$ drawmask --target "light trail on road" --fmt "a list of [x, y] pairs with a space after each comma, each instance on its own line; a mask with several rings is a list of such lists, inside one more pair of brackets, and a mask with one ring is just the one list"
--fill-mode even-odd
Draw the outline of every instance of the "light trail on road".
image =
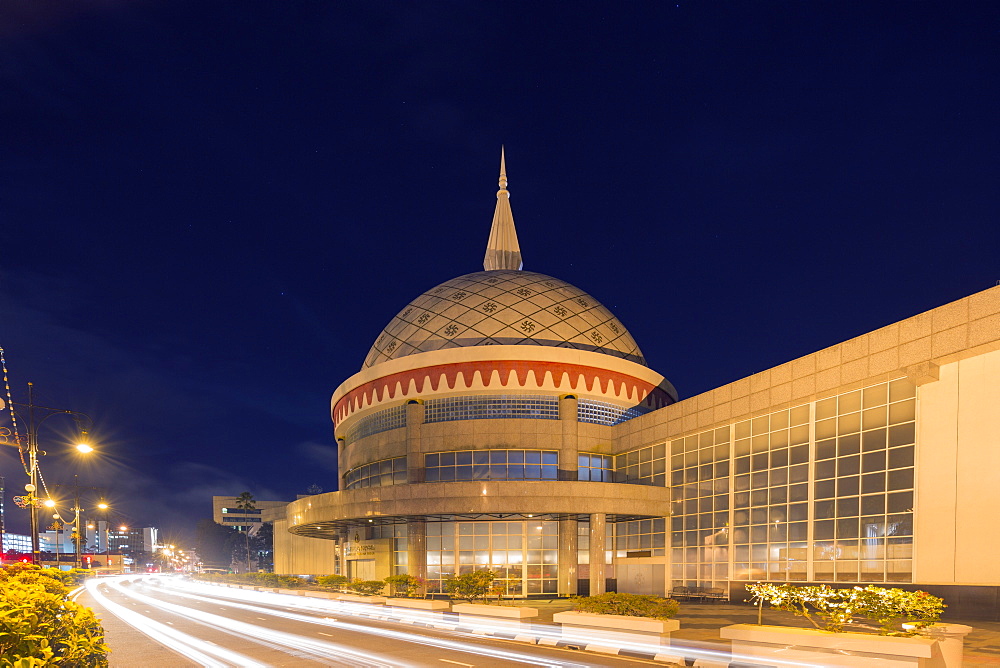
[[108, 581], [91, 578], [86, 585], [88, 593], [104, 608], [126, 623], [175, 651], [185, 657], [208, 668], [228, 668], [233, 665], [251, 668], [265, 668], [265, 664], [261, 664], [244, 655], [208, 643], [130, 610], [110, 600], [99, 591], [101, 585]]
[[[228, 600], [230, 606], [250, 605], [245, 609], [261, 611], [255, 604], [279, 606], [284, 610], [278, 611], [265, 608], [268, 614], [293, 619], [300, 618], [287, 610], [342, 616], [373, 617], [371, 604], [349, 602], [226, 587], [169, 577], [156, 583], [179, 596], [201, 596], [206, 601]], [[615, 641], [611, 644], [623, 649], [649, 656], [657, 655], [701, 659], [717, 663], [742, 662], [752, 664], [758, 661], [755, 657], [734, 655], [726, 649], [688, 644], [663, 646], [652, 643]], [[380, 635], [437, 647], [467, 651], [465, 642], [450, 647], [447, 640], [411, 633], [400, 632], [330, 619], [319, 619], [307, 615], [300, 619], [353, 631]], [[566, 632], [557, 625], [534, 624], [531, 635], [543, 645], [550, 646], [557, 641], [568, 642], [577, 647], [600, 645], [601, 641], [582, 631], [576, 634]], [[391, 617], [432, 626], [443, 624], [439, 614], [414, 609], [393, 608]], [[463, 626], [470, 627], [477, 634], [487, 634], [499, 631], [511, 633], [510, 629], [492, 624], [484, 619], [481, 623], [463, 622]], [[783, 659], [772, 659], [774, 665], [784, 668], [824, 668], [819, 665], [799, 660]], [[589, 664], [556, 662], [551, 664], [539, 663], [540, 657], [528, 655], [526, 662], [506, 655], [495, 657], [534, 665], [585, 666]], [[481, 647], [475, 653], [483, 654]]]
[[[536, 624], [517, 637], [529, 643], [522, 652], [498, 646], [504, 641], [489, 637], [493, 633], [517, 634], [520, 630], [489, 624], [473, 625], [463, 621], [461, 626], [474, 631], [456, 629], [456, 619], [428, 611], [394, 608], [322, 598], [204, 584], [173, 576], [134, 575], [88, 581], [87, 589], [98, 603], [127, 623], [198, 664], [211, 667], [246, 666], [255, 668], [269, 666], [259, 655], [270, 658], [284, 654], [312, 664], [397, 668], [444, 663], [462, 666], [503, 666], [516, 664], [556, 668], [583, 668], [596, 665], [635, 665], [636, 661], [607, 655], [609, 649], [596, 647], [602, 641], [580, 634], [578, 647], [606, 653], [562, 659], [570, 650], [550, 647], [557, 641], [577, 645], [577, 638], [562, 633], [558, 626]], [[640, 652], [639, 656], [699, 658], [719, 663], [742, 660], [723, 649], [700, 647], [614, 642], [624, 649]], [[223, 633], [238, 640], [241, 653], [200, 638], [192, 623], [212, 633]], [[98, 589], [103, 586], [147, 609], [144, 614], [110, 600]], [[150, 617], [154, 614], [175, 616], [189, 623], [188, 634]], [[801, 668], [815, 664], [779, 660], [781, 666]], [[401, 620], [422, 625], [411, 629], [391, 627]], [[428, 655], [427, 650], [440, 650], [445, 657]], [[383, 650], [378, 654], [362, 650], [358, 646]], [[421, 646], [423, 654], [406, 649], [410, 646]], [[356, 617], [367, 622], [346, 621], [343, 617]], [[288, 666], [287, 660], [276, 658], [277, 663]]]
[[[280, 610], [247, 603], [234, 602], [230, 599], [229, 606], [257, 613], [262, 613], [304, 623], [318, 624], [356, 633], [363, 633], [438, 648], [470, 653], [481, 656], [487, 656], [509, 662], [538, 666], [557, 668], [585, 668], [586, 664], [575, 662], [553, 662], [537, 656], [518, 652], [508, 651], [414, 633], [361, 625], [323, 617], [318, 617]], [[219, 597], [207, 596], [185, 592], [179, 588], [170, 588], [171, 592], [178, 596], [211, 603]], [[276, 604], [287, 607], [300, 601], [280, 601]], [[162, 605], [157, 600], [142, 597], [149, 605]]]
[[[174, 579], [161, 576], [120, 576], [113, 578], [93, 579], [88, 582], [88, 590], [97, 602], [117, 617], [196, 663], [213, 668], [233, 666], [264, 667], [268, 665], [250, 657], [197, 638], [110, 600], [100, 589], [104, 585], [119, 594], [152, 609], [174, 615], [250, 642], [328, 665], [370, 666], [376, 668], [403, 668], [419, 664], [397, 661], [359, 650], [354, 647], [295, 633], [275, 630], [266, 625], [249, 623], [184, 605], [164, 601], [135, 590], [132, 584], [151, 580], [163, 593], [200, 603], [218, 605], [223, 599], [227, 608], [303, 624], [326, 626], [344, 632], [374, 636], [387, 640], [413, 644], [489, 659], [506, 664], [519, 664], [552, 668], [584, 668], [589, 664], [576, 661], [563, 661], [527, 653], [510, 651], [486, 645], [352, 623], [315, 615], [331, 614], [329, 607], [308, 606], [313, 615], [292, 612], [288, 608], [304, 608], [299, 601], [288, 596], [207, 586], [209, 595], [187, 591]], [[222, 594], [238, 593], [265, 600], [267, 605], [257, 605]], [[448, 660], [437, 658], [435, 660], [464, 665], [481, 665]], [[319, 599], [310, 599], [318, 603], [335, 603]], [[164, 588], [165, 579], [173, 586]], [[195, 584], [192, 588], [207, 587]]]

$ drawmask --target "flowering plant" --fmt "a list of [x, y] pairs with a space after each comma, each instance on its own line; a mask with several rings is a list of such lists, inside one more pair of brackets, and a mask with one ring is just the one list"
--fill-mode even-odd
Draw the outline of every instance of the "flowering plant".
[[843, 632], [845, 625], [876, 632], [880, 635], [897, 636], [911, 636], [939, 620], [945, 606], [943, 599], [921, 591], [912, 592], [899, 589], [888, 589], [870, 585], [863, 587], [836, 589], [826, 585], [800, 586], [786, 584], [756, 583], [746, 586], [754, 603], [761, 605], [766, 602], [776, 609], [787, 611], [806, 618], [817, 628], [833, 632]]

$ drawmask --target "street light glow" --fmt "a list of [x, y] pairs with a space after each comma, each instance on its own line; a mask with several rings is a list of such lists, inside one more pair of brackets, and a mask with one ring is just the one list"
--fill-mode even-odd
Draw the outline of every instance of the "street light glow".
[[76, 449], [81, 453], [88, 453], [93, 452], [94, 448], [90, 445], [82, 442], [76, 445]]
[[46, 499], [43, 503], [44, 507], [52, 508], [56, 505], [54, 500], [50, 499]]
[[108, 509], [108, 504], [104, 502], [101, 502], [97, 504], [97, 508], [104, 510]]

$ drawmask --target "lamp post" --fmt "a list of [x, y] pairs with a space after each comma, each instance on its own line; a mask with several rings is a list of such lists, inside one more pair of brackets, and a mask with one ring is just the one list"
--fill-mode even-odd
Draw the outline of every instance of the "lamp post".
[[[39, 527], [37, 507], [39, 499], [36, 493], [39, 478], [38, 457], [46, 453], [38, 448], [38, 431], [43, 422], [55, 415], [71, 415], [77, 424], [82, 435], [86, 435], [87, 430], [83, 428], [83, 424], [92, 425], [92, 419], [82, 412], [35, 405], [33, 401], [33, 383], [28, 382], [28, 404], [12, 402], [16, 406], [27, 408], [28, 417], [27, 440], [28, 467], [29, 483], [24, 486], [28, 493], [27, 502], [29, 509], [32, 546], [32, 561], [37, 565], [40, 561]], [[93, 452], [93, 447], [81, 441], [77, 446], [77, 450], [82, 453]], [[36, 414], [41, 414], [36, 420]], [[26, 449], [22, 447], [22, 452]]]

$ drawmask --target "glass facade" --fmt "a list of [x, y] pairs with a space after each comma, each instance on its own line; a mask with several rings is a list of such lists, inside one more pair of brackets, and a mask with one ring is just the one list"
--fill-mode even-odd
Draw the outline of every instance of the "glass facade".
[[401, 428], [406, 426], [406, 412], [405, 405], [400, 405], [378, 411], [370, 415], [360, 418], [345, 435], [345, 442], [351, 443], [358, 439], [393, 429]]
[[578, 479], [582, 481], [612, 482], [614, 477], [613, 460], [613, 456], [590, 453], [581, 453], [578, 457]]
[[536, 594], [553, 594], [557, 593], [558, 563], [558, 522], [552, 521], [527, 520], [523, 521], [430, 522], [426, 524], [428, 591], [433, 592], [444, 592], [444, 581], [452, 577], [477, 570], [492, 570], [499, 575], [497, 583], [503, 595], [518, 596]]
[[650, 519], [620, 522], [615, 525], [615, 551], [617, 557], [631, 557], [666, 556], [666, 518], [654, 518]]
[[666, 444], [658, 444], [615, 456], [615, 481], [636, 484], [666, 486]]
[[638, 407], [624, 408], [607, 402], [585, 399], [579, 399], [577, 413], [577, 421], [582, 422], [601, 424], [611, 426], [616, 425], [649, 412], [650, 409]]
[[843, 582], [870, 581], [909, 581], [911, 573], [915, 422], [916, 403], [914, 386], [908, 380], [899, 380], [817, 402], [815, 430], [816, 444], [813, 511], [814, 517], [813, 556], [817, 579]]
[[[750, 580], [844, 582], [907, 582], [911, 581], [913, 482], [915, 427], [915, 386], [904, 378], [758, 417], [670, 441], [672, 579], [687, 586], [721, 586], [727, 579]], [[641, 465], [645, 448], [626, 458], [627, 466]]]
[[376, 487], [407, 483], [407, 457], [399, 457], [373, 462], [350, 470], [344, 476], [345, 486], [347, 490], [366, 487]]
[[462, 396], [428, 400], [425, 404], [425, 423], [478, 419], [559, 419], [558, 398], [544, 395], [512, 395], [510, 396]]
[[472, 450], [452, 452], [433, 453], [425, 455], [425, 478], [426, 482], [484, 480], [556, 480], [558, 476], [558, 455], [557, 451], [495, 449], [497, 450]]

